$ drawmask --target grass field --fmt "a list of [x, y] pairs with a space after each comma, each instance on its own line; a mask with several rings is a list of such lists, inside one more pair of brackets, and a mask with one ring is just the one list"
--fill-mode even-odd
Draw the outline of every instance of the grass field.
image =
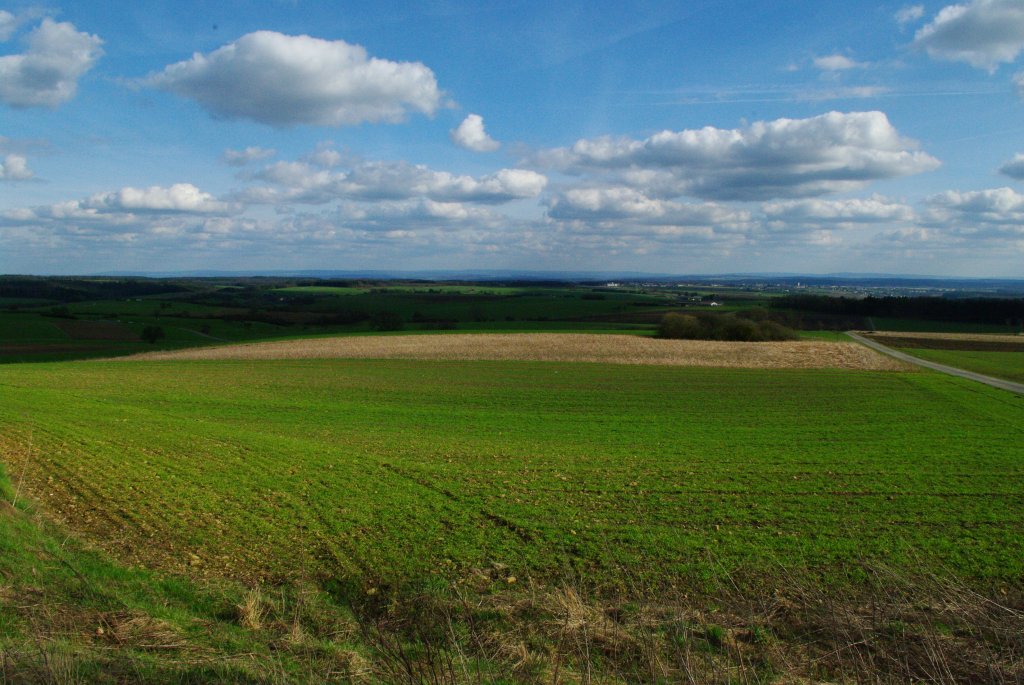
[[443, 577], [502, 564], [521, 577], [551, 578], [572, 570], [612, 584], [636, 573], [655, 583], [720, 578], [723, 568], [760, 576], [780, 564], [840, 573], [843, 566], [872, 558], [967, 577], [979, 583], [1019, 583], [1024, 573], [1023, 465], [1019, 459], [1024, 407], [1003, 393], [927, 373], [663, 368], [591, 364], [304, 360], [275, 362], [204, 362], [76, 363], [2, 368], [0, 378], [5, 396], [0, 422], [7, 468], [47, 510], [126, 560], [164, 568], [247, 578], [326, 575], [364, 583]]
[[943, 350], [912, 348], [902, 348], [903, 351], [918, 357], [943, 364], [1017, 382], [1024, 383], [1024, 351], [1013, 352], [959, 350]]
[[305, 359], [43, 363], [0, 367], [0, 521], [0, 680], [11, 682], [596, 682], [765, 682], [921, 680], [943, 667], [941, 682], [968, 682], [981, 671], [1004, 683], [1022, 677], [1024, 546], [1023, 404], [1007, 393], [927, 372], [666, 367], [587, 363]]

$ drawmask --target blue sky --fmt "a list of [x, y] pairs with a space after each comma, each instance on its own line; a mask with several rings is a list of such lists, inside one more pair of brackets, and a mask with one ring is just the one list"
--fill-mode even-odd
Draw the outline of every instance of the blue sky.
[[281, 0], [260, 2], [11, 2], [0, 6], [0, 273], [74, 273], [208, 269], [472, 269], [613, 270], [682, 273], [761, 271], [856, 272], [1020, 277], [1024, 254], [1024, 20], [1023, 0], [968, 0], [964, 2], [513, 2], [335, 3]]

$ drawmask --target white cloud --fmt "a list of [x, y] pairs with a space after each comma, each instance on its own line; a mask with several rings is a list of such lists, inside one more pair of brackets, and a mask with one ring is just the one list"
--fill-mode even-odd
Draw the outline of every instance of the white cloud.
[[1024, 98], [1024, 72], [1020, 72], [1015, 74], [1012, 80], [1018, 91], [1020, 97]]
[[485, 208], [457, 202], [439, 202], [423, 198], [417, 199], [368, 203], [345, 203], [338, 208], [338, 218], [347, 225], [373, 230], [389, 230], [399, 226], [406, 227], [428, 225], [443, 227], [451, 227], [469, 222], [476, 224], [494, 222], [498, 217]]
[[9, 12], [0, 9], [0, 42], [8, 40], [16, 29], [19, 23], [17, 17]]
[[218, 118], [242, 118], [280, 127], [303, 124], [329, 126], [355, 125], [364, 122], [398, 122], [404, 120], [410, 111], [432, 115], [441, 104], [442, 96], [432, 71], [420, 62], [396, 62], [370, 57], [363, 47], [339, 40], [329, 41], [304, 35], [291, 36], [269, 31], [248, 34], [208, 54], [197, 53], [189, 60], [173, 64], [146, 79], [145, 83], [194, 100]]
[[825, 71], [840, 71], [858, 68], [864, 68], [868, 66], [866, 63], [857, 62], [841, 54], [835, 54], [826, 56], [813, 58], [813, 63], [816, 68]]
[[279, 162], [268, 166], [252, 177], [278, 186], [250, 188], [240, 194], [242, 201], [261, 203], [322, 203], [338, 200], [399, 200], [419, 197], [439, 202], [467, 202], [498, 204], [520, 199], [538, 197], [548, 182], [544, 175], [526, 169], [502, 169], [492, 174], [478, 178], [464, 175], [456, 175], [405, 162], [364, 161], [352, 165], [350, 169], [335, 171], [303, 162]]
[[777, 224], [847, 225], [900, 222], [906, 222], [914, 220], [914, 211], [907, 205], [880, 197], [836, 200], [808, 199], [772, 202], [762, 205], [762, 211], [768, 221]]
[[141, 189], [126, 187], [117, 191], [92, 195], [82, 206], [101, 211], [215, 213], [227, 213], [232, 209], [227, 203], [216, 201], [213, 196], [188, 183], [179, 183], [166, 188], [157, 186]]
[[1016, 180], [1024, 180], [1024, 154], [1018, 153], [1009, 161], [1002, 165], [999, 169], [1000, 173]]
[[612, 184], [634, 187], [652, 197], [672, 197], [687, 195], [713, 200], [760, 200], [805, 197], [855, 189], [872, 181], [920, 173], [939, 167], [938, 160], [916, 149], [916, 144], [900, 136], [882, 112], [834, 112], [806, 119], [783, 119], [755, 123], [742, 129], [705, 128], [697, 130], [663, 131], [643, 140], [605, 137], [579, 140], [571, 147], [544, 151], [535, 160], [573, 174], [612, 178]]
[[592, 221], [611, 221], [627, 219], [653, 225], [711, 226], [735, 228], [750, 221], [750, 213], [714, 203], [690, 204], [661, 199], [651, 198], [634, 189], [626, 187], [595, 187], [570, 189], [551, 198], [548, 203], [549, 207], [548, 216], [557, 219], [576, 219]]
[[928, 198], [925, 203], [927, 208], [921, 223], [927, 227], [939, 229], [950, 234], [973, 240], [999, 240], [1004, 239], [1017, 240], [1024, 239], [1024, 196], [1009, 188], [1005, 187], [978, 191], [947, 191]]
[[345, 161], [346, 157], [341, 153], [331, 147], [321, 145], [311, 154], [304, 159], [315, 165], [327, 169], [333, 168], [339, 166]]
[[0, 165], [0, 180], [10, 181], [27, 180], [33, 178], [34, 174], [28, 167], [27, 160], [24, 156], [16, 154], [8, 154]]
[[267, 149], [256, 146], [251, 146], [241, 150], [225, 149], [222, 156], [223, 161], [230, 166], [244, 166], [252, 162], [267, 159], [275, 155], [276, 151], [272, 149]]
[[28, 49], [24, 53], [0, 57], [0, 100], [11, 106], [20, 108], [37, 106], [54, 107], [73, 98], [76, 92], [78, 79], [90, 70], [103, 53], [101, 46], [103, 41], [96, 36], [77, 31], [72, 23], [57, 23], [46, 17], [41, 24], [28, 35]]
[[945, 6], [932, 21], [916, 32], [914, 42], [916, 47], [925, 49], [930, 56], [940, 59], [965, 62], [973, 66], [994, 72], [999, 64], [1013, 62], [1024, 47], [1024, 4], [1019, 0], [973, 0], [968, 3]]
[[895, 15], [895, 19], [901, 26], [921, 19], [924, 15], [924, 8], [922, 4], [902, 7]]
[[491, 152], [496, 150], [500, 147], [500, 143], [494, 140], [486, 133], [482, 117], [471, 112], [461, 123], [458, 127], [450, 132], [451, 141], [462, 148], [477, 152]]
[[131, 226], [142, 227], [160, 223], [165, 217], [223, 215], [239, 211], [239, 206], [216, 200], [213, 196], [188, 183], [181, 183], [166, 187], [153, 186], [148, 188], [126, 187], [116, 191], [95, 194], [85, 199], [64, 201], [41, 207], [12, 209], [3, 214], [5, 224], [27, 225], [64, 224], [71, 228], [78, 224], [91, 224], [115, 227]]

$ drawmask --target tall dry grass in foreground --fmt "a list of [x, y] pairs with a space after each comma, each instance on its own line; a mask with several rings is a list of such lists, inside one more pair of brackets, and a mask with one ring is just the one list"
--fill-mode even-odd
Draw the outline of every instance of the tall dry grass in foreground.
[[656, 339], [627, 335], [526, 333], [522, 334], [458, 334], [339, 337], [256, 343], [139, 354], [123, 359], [132, 360], [272, 360], [327, 358], [373, 358], [439, 360], [503, 360], [548, 361], [748, 368], [827, 368], [873, 370], [907, 370], [907, 365], [856, 344], [814, 341], [765, 342], [761, 343]]

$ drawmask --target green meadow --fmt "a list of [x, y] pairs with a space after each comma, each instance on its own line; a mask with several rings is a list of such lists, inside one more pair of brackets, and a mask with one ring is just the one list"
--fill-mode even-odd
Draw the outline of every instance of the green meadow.
[[966, 578], [979, 587], [1020, 581], [1024, 572], [1024, 463], [1021, 458], [1024, 404], [1013, 395], [929, 373], [662, 368], [592, 364], [311, 360], [284, 362], [90, 362], [3, 367], [0, 427], [9, 470], [24, 480], [40, 505], [127, 562], [250, 580], [278, 580], [300, 576], [336, 579], [360, 587], [451, 579], [499, 564], [515, 576], [550, 581], [571, 574], [611, 588], [636, 578], [652, 588], [684, 582], [712, 586], [732, 575], [759, 582], [779, 568], [808, 569], [838, 583], [867, 561]]
[[1024, 351], [1015, 352], [1011, 351], [1002, 352], [998, 351], [913, 349], [902, 350], [917, 357], [995, 377], [1002, 378], [1018, 382], [1024, 382]]

